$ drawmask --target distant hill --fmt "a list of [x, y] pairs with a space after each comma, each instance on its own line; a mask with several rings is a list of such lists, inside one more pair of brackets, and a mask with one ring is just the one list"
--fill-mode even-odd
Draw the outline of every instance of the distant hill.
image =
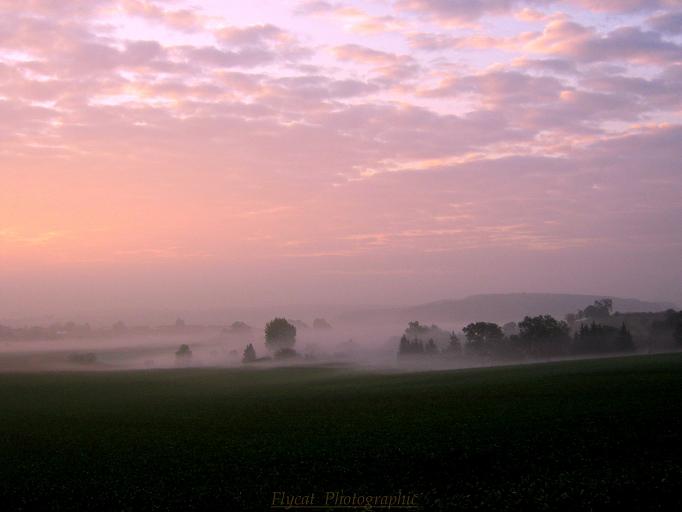
[[362, 310], [346, 313], [339, 318], [344, 321], [363, 323], [402, 323], [414, 320], [430, 323], [443, 322], [453, 324], [474, 321], [509, 322], [522, 320], [525, 315], [549, 314], [562, 320], [567, 313], [573, 313], [591, 304], [596, 300], [604, 298], [612, 298], [614, 312], [656, 312], [676, 307], [671, 303], [647, 302], [636, 299], [612, 297], [607, 295], [589, 295], [534, 293], [511, 293], [507, 294], [490, 294], [474, 295], [461, 299], [443, 300], [409, 307]]

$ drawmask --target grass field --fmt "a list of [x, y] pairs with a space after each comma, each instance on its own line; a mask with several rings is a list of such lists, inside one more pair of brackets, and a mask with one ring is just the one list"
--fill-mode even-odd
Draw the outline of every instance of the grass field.
[[442, 372], [372, 374], [333, 368], [296, 368], [261, 370], [199, 369], [133, 372], [0, 374], [0, 510], [30, 509], [53, 510], [269, 510], [274, 491], [303, 495], [343, 490], [345, 494], [417, 493], [422, 510], [604, 510], [682, 509], [682, 417], [682, 354]]

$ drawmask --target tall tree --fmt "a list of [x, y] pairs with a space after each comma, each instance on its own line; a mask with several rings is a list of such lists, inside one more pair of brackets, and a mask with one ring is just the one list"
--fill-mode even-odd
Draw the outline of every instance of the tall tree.
[[567, 350], [569, 346], [570, 340], [569, 333], [570, 329], [567, 323], [563, 321], [558, 321], [550, 315], [541, 315], [533, 317], [526, 316], [523, 321], [519, 323], [519, 340], [527, 352], [533, 355], [546, 356], [557, 355]]
[[463, 329], [467, 342], [466, 348], [477, 355], [486, 356], [490, 356], [497, 352], [500, 344], [504, 338], [504, 334], [500, 326], [496, 323], [484, 322], [471, 323], [465, 327]]
[[633, 338], [630, 332], [627, 328], [624, 321], [615, 340], [615, 350], [620, 351], [631, 351], [635, 349]]
[[286, 349], [292, 349], [296, 341], [296, 327], [290, 323], [284, 318], [276, 318], [267, 323], [265, 330], [265, 339], [266, 345], [271, 351], [276, 352]]
[[445, 353], [450, 355], [461, 354], [461, 344], [457, 336], [452, 332], [449, 338], [449, 342], [446, 349], [445, 348]]
[[249, 343], [246, 347], [243, 354], [242, 362], [245, 363], [250, 363], [255, 361], [257, 357], [256, 354], [253, 344]]

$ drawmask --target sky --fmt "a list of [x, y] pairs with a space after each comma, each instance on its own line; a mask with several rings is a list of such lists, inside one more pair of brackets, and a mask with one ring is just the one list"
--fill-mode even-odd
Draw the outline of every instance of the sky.
[[271, 304], [410, 304], [476, 293], [533, 291], [602, 294], [682, 302], [682, 0], [418, 0], [314, 1], [0, 0], [0, 317], [92, 308], [144, 307], [201, 308]]

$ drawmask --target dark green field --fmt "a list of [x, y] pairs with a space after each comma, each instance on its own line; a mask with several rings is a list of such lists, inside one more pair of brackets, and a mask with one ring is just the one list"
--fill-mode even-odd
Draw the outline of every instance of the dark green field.
[[613, 510], [678, 509], [682, 504], [682, 354], [498, 368], [411, 374], [372, 374], [328, 368], [297, 368], [250, 371], [207, 369], [106, 373], [0, 374], [0, 509], [83, 510], [269, 510], [273, 491], [302, 494], [341, 490], [348, 494], [418, 493], [423, 510]]

